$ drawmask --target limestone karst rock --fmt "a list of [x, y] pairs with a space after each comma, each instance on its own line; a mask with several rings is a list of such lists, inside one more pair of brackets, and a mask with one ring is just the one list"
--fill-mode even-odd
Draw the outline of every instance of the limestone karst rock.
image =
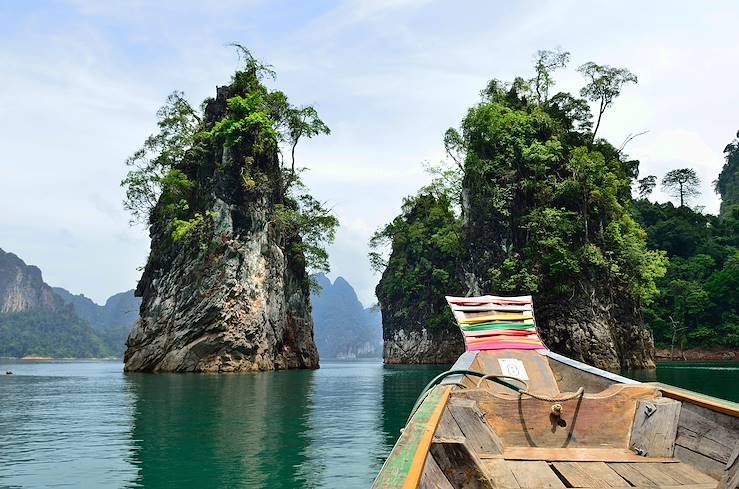
[[[318, 354], [313, 337], [308, 278], [298, 237], [286, 237], [274, 224], [276, 206], [286, 201], [277, 149], [257, 150], [258, 135], [233, 144], [213, 139], [181, 169], [194, 183], [195, 189], [189, 201], [210, 222], [200, 242], [173, 242], [171, 223], [153, 218], [150, 229], [151, 252], [135, 293], [142, 298], [139, 320], [128, 338], [124, 364], [127, 371], [167, 371], [226, 372], [318, 367]], [[235, 96], [249, 96], [248, 89], [235, 84], [217, 88], [217, 96], [206, 103], [203, 123], [206, 129], [211, 129], [229, 114], [228, 100]], [[253, 177], [258, 185], [246, 185], [247, 176]]]

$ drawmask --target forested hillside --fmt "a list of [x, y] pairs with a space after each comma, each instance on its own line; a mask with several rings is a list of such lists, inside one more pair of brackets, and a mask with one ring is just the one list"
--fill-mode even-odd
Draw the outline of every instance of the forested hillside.
[[[669, 258], [667, 274], [657, 280], [658, 293], [654, 301], [644, 309], [644, 318], [652, 330], [658, 346], [679, 349], [694, 347], [739, 347], [739, 194], [739, 143], [735, 139], [725, 149], [726, 162], [714, 186], [722, 199], [720, 217], [706, 214], [689, 207], [690, 197], [697, 193], [697, 179], [690, 179], [676, 188], [676, 200], [684, 202], [682, 206], [671, 203], [653, 203], [643, 197], [635, 203], [640, 221], [647, 231], [649, 248], [665, 250]], [[645, 178], [640, 183], [642, 197], [648, 196], [656, 181], [656, 177], [649, 177], [651, 185], [644, 185]], [[669, 186], [670, 175], [694, 173], [690, 168], [671, 170], [662, 181]]]
[[67, 304], [44, 282], [39, 268], [26, 264], [17, 255], [0, 250], [0, 357], [44, 356], [61, 357], [96, 357], [111, 356], [111, 352], [105, 343], [95, 332], [88, 323], [76, 315], [71, 305]]
[[94, 329], [97, 336], [101, 338], [111, 353], [117, 357], [122, 357], [125, 350], [125, 343], [133, 325], [139, 316], [140, 298], [135, 297], [133, 290], [115, 294], [107, 299], [104, 305], [99, 305], [82, 294], [73, 294], [62, 288], [54, 287], [53, 291], [66, 303], [72, 306], [77, 316], [84, 320]]

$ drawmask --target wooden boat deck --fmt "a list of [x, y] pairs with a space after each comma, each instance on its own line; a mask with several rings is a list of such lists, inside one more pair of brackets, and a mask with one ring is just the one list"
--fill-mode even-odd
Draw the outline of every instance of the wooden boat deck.
[[[638, 487], [739, 489], [739, 404], [656, 383], [642, 383], [592, 367], [543, 349], [532, 349], [518, 338], [514, 323], [496, 324], [496, 313], [487, 313], [488, 331], [485, 348], [479, 348], [477, 326], [467, 326], [481, 304], [466, 304], [467, 299], [452, 307], [464, 331], [468, 351], [461, 356], [447, 377], [425, 394], [415, 410], [372, 487], [376, 489], [444, 489]], [[534, 337], [535, 329], [526, 322], [527, 335]], [[503, 300], [485, 296], [476, 301]], [[510, 312], [504, 311], [506, 322]]]
[[519, 395], [500, 385], [464, 375], [452, 376], [431, 391], [412, 418], [375, 483], [375, 488], [543, 488], [589, 487], [736, 488], [739, 480], [739, 411], [735, 405], [658, 384], [640, 383], [602, 372], [603, 376], [593, 377], [593, 371], [579, 373], [552, 363], [562, 359], [535, 352], [500, 351], [465, 354], [454, 368], [499, 373], [498, 357], [524, 361], [530, 381], [548, 395], [565, 396], [575, 390], [575, 385], [586, 386], [585, 394], [562, 402], [562, 416], [549, 416], [553, 402]]
[[[538, 461], [529, 461], [498, 459], [482, 461], [483, 473], [492, 487], [509, 489], [530, 488], [597, 488], [620, 487], [642, 487], [712, 489], [717, 487], [718, 481], [681, 462], [654, 462], [640, 463], [618, 462], [570, 462], [542, 460]], [[420, 487], [452, 487], [441, 480], [439, 485], [434, 485], [430, 479]]]

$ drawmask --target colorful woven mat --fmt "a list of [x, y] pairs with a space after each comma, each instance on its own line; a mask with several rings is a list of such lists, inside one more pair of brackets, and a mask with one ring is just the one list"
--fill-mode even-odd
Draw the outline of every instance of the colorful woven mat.
[[531, 296], [506, 297], [494, 296], [466, 297], [455, 297], [447, 296], [446, 299], [464, 336], [467, 351], [507, 349], [524, 349], [529, 350], [546, 349], [537, 332], [533, 312], [533, 304]]

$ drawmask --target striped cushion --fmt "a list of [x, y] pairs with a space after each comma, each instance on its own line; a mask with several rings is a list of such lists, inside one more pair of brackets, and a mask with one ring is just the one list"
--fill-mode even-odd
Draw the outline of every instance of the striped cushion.
[[506, 297], [488, 295], [477, 297], [458, 297], [446, 296], [447, 301], [464, 336], [467, 351], [507, 349], [523, 349], [527, 350], [546, 349], [537, 332], [533, 312], [533, 304], [531, 296]]

